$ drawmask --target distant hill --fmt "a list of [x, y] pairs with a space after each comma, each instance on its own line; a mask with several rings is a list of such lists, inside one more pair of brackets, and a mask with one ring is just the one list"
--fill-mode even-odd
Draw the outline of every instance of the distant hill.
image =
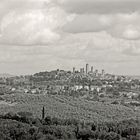
[[0, 74], [0, 78], [8, 78], [13, 77], [15, 76], [10, 74], [4, 73], [2, 74]]
[[140, 80], [140, 76], [128, 76], [134, 79], [136, 79]]

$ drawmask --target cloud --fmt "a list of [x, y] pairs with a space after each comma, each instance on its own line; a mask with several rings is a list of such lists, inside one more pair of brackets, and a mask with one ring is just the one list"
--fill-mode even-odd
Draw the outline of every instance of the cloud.
[[126, 27], [119, 25], [115, 27], [114, 27], [112, 31], [108, 32], [112, 34], [110, 35], [112, 35], [116, 37], [123, 38], [129, 40], [139, 40], [140, 38], [140, 27], [137, 26], [137, 27], [133, 25], [126, 25]]
[[[110, 35], [105, 32], [99, 32], [97, 33], [72, 34], [68, 35], [70, 36], [66, 36], [61, 40], [59, 41], [57, 45], [35, 46], [34, 45], [28, 46], [10, 46], [4, 45], [6, 46], [0, 46], [0, 64], [2, 67], [1, 72], [4, 68], [6, 72], [7, 71], [11, 71], [14, 73], [32, 73], [44, 70], [50, 70], [59, 68], [62, 69], [66, 69], [70, 70], [74, 66], [78, 69], [84, 66], [86, 62], [87, 63], [94, 66], [94, 68], [102, 69], [103, 68], [108, 72], [114, 72], [119, 71], [120, 74], [125, 68], [125, 70], [127, 69], [123, 66], [127, 63], [131, 67], [133, 63], [138, 63], [140, 58], [140, 57], [137, 53], [137, 55], [133, 55], [127, 52], [126, 54], [126, 52], [129, 48], [130, 46], [129, 41], [120, 39], [116, 39], [114, 38]], [[134, 46], [138, 47], [140, 44], [139, 40], [137, 43], [138, 44], [132, 43], [132, 46]]]
[[[89, 61], [104, 62], [108, 62], [112, 63], [119, 62], [126, 62], [128, 57], [129, 57], [129, 54], [127, 54], [124, 52], [130, 48], [130, 47], [134, 46], [135, 46], [135, 50], [138, 49], [139, 49], [140, 42], [136, 42], [138, 43], [136, 44], [132, 42], [131, 44], [133, 44], [130, 46], [130, 41], [126, 40], [113, 38], [113, 37], [105, 32], [100, 32], [96, 33], [91, 33], [77, 34], [73, 34], [69, 36], [67, 36], [59, 43], [55, 46], [46, 49], [51, 51], [49, 52], [51, 53], [52, 51], [54, 55], [55, 53], [55, 56], [65, 59], [72, 59], [87, 60], [87, 62]], [[129, 60], [129, 61], [133, 58], [127, 60]]]
[[[113, 2], [110, 0], [98, 0], [100, 1], [84, 0], [80, 1], [80, 0], [75, 1], [65, 0], [23, 0], [13, 0], [10, 2], [7, 0], [1, 0], [2, 6], [0, 20], [0, 44], [10, 44], [15, 45], [13, 44], [24, 45], [44, 45], [53, 44], [57, 42], [61, 39], [63, 39], [63, 35], [69, 35], [69, 33], [77, 33], [96, 32], [100, 32], [105, 31], [114, 37], [119, 38], [131, 40], [140, 40], [140, 16], [138, 12], [132, 13], [124, 13], [120, 9], [119, 11], [123, 13], [113, 12], [112, 13], [113, 8], [111, 9], [106, 7], [109, 3], [114, 5], [119, 4], [119, 5], [125, 2], [125, 7], [123, 4], [123, 8], [127, 7], [131, 11], [129, 3], [132, 2], [131, 0], [123, 0], [123, 2], [115, 0]], [[75, 8], [69, 13], [68, 12], [67, 7]], [[103, 11], [101, 13], [94, 11], [96, 6], [99, 11]], [[78, 9], [79, 8], [83, 11], [80, 13], [75, 10]], [[105, 6], [109, 13], [104, 11]], [[88, 9], [94, 10], [92, 12], [88, 12]], [[135, 6], [137, 6], [136, 1], [133, 1]], [[110, 4], [109, 7], [113, 7]]]
[[77, 16], [74, 20], [70, 22], [63, 27], [63, 30], [70, 33], [79, 33], [94, 32], [98, 32], [105, 31], [109, 34], [116, 38], [119, 38], [129, 40], [139, 40], [140, 38], [140, 14], [136, 12], [137, 13], [127, 14], [122, 13], [120, 14], [106, 14], [102, 15], [98, 14], [94, 14], [90, 15], [86, 14]]
[[31, 0], [28, 4], [26, 0], [24, 6], [20, 9], [16, 9], [16, 8], [11, 10], [6, 14], [3, 17], [1, 21], [0, 28], [1, 37], [0, 38], [0, 43], [25, 45], [42, 44], [51, 44], [57, 41], [61, 38], [61, 27], [63, 26], [74, 18], [73, 14], [68, 15], [65, 11], [53, 3], [50, 2], [43, 5], [44, 6], [43, 8], [37, 7], [33, 5], [32, 4], [33, 8], [30, 7], [33, 0]]
[[126, 13], [130, 12], [139, 11], [139, 9], [140, 1], [138, 0], [75, 0], [57, 0], [60, 6], [64, 8], [67, 12], [81, 14], [91, 14], [96, 13], [100, 14], [121, 13]]
[[121, 38], [129, 40], [139, 40], [140, 38], [140, 14], [138, 13], [134, 13], [130, 14], [118, 14], [112, 18], [113, 22], [110, 28], [107, 32], [111, 34], [112, 36]]
[[[119, 73], [126, 71], [129, 68], [133, 68], [134, 64], [138, 64], [140, 57], [140, 17], [139, 6], [140, 2], [136, 0], [93, 0], [30, 0], [0, 0], [0, 57], [1, 71], [11, 71], [15, 73], [35, 72], [50, 69], [62, 68], [69, 69], [76, 65], [76, 67], [83, 67], [84, 64], [88, 62], [97, 68], [103, 68], [110, 72], [111, 71], [119, 71]], [[138, 69], [138, 65], [134, 67]], [[126, 66], [127, 64], [131, 66]]]
[[134, 41], [130, 43], [127, 48], [123, 50], [123, 54], [127, 55], [128, 57], [128, 55], [134, 57], [140, 56], [140, 46], [139, 48], [140, 44], [140, 41], [136, 41], [138, 42]]
[[77, 15], [75, 19], [65, 25], [62, 29], [66, 32], [73, 33], [77, 33], [92, 32], [99, 32], [105, 30], [106, 30], [112, 26], [113, 22], [113, 16], [111, 15], [103, 15], [93, 14], [91, 15], [85, 14], [81, 15]]

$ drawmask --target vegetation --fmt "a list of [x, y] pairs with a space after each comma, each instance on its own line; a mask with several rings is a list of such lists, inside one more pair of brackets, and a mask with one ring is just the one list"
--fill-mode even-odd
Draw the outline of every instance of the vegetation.
[[117, 122], [115, 121], [111, 122], [97, 123], [93, 121], [93, 122], [86, 123], [72, 119], [61, 119], [55, 118], [48, 116], [45, 117], [45, 119], [34, 118], [30, 116], [29, 115], [28, 113], [24, 112], [24, 116], [20, 115], [21, 113], [16, 114], [10, 113], [0, 116], [0, 131], [1, 129], [0, 136], [1, 140], [139, 140], [140, 136], [140, 120], [138, 120], [130, 119]]
[[2, 114], [10, 112], [14, 112], [16, 113], [20, 111], [28, 112], [32, 112], [33, 116], [41, 118], [42, 112], [42, 107], [44, 106], [48, 116], [56, 117], [62, 119], [67, 119], [72, 118], [77, 119], [83, 121], [96, 121], [100, 122], [116, 120], [122, 120], [128, 118], [135, 118], [137, 115], [140, 116], [139, 112], [137, 112], [130, 108], [120, 105], [106, 103], [102, 102], [92, 101], [84, 99], [76, 98], [60, 95], [41, 95], [21, 94], [13, 94], [9, 95], [6, 95], [2, 96], [6, 102], [17, 103], [13, 106], [0, 106], [1, 114]]
[[111, 75], [107, 75], [103, 78], [101, 75], [97, 76], [93, 74], [84, 74], [77, 71], [73, 73], [69, 71], [59, 70], [55, 71], [47, 72], [42, 72], [27, 76], [23, 76], [0, 79], [0, 140], [140, 140], [140, 112], [139, 108], [140, 104], [139, 102], [140, 98], [139, 89], [140, 91], [140, 80], [133, 80], [119, 75], [117, 79]]

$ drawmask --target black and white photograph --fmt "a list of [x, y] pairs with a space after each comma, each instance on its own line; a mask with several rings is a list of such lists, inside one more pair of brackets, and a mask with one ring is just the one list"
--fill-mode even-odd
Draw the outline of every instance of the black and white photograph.
[[0, 0], [0, 140], [140, 140], [140, 0]]

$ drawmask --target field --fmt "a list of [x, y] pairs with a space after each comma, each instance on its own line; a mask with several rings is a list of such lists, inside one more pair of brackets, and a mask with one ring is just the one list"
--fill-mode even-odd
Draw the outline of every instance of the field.
[[21, 94], [14, 94], [10, 95], [6, 95], [2, 96], [3, 100], [9, 103], [10, 102], [15, 104], [14, 106], [4, 105], [0, 106], [0, 113], [3, 114], [9, 112], [18, 112], [23, 111], [28, 112], [32, 112], [35, 117], [41, 117], [42, 108], [44, 105], [45, 109], [46, 116], [50, 116], [65, 119], [72, 118], [83, 121], [99, 121], [97, 122], [109, 121], [113, 120], [117, 121], [122, 120], [128, 118], [140, 117], [140, 112], [137, 112], [130, 108], [120, 105], [115, 105], [107, 103], [104, 103], [92, 101], [88, 101], [84, 99], [74, 98], [66, 96], [60, 95], [41, 95]]

